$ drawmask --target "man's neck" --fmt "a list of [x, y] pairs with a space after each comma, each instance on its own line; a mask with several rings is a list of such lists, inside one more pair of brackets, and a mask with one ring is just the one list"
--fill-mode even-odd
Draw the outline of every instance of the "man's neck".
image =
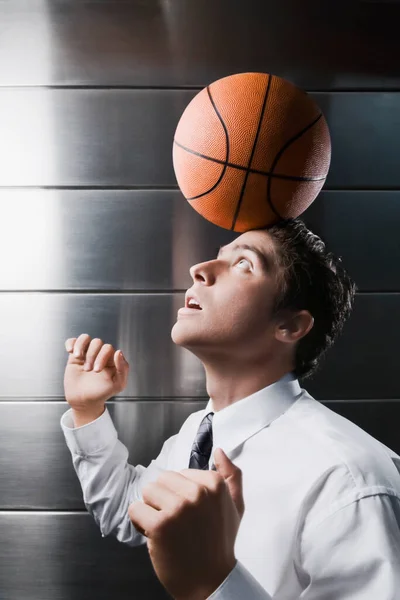
[[285, 365], [277, 365], [261, 366], [246, 364], [242, 364], [236, 365], [223, 363], [213, 364], [203, 362], [206, 375], [206, 385], [208, 394], [212, 400], [214, 409], [216, 412], [276, 382], [293, 369]]

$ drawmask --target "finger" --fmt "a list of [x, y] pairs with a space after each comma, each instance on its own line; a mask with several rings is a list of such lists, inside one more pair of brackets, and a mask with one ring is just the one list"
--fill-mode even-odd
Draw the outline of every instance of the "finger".
[[[173, 471], [163, 471], [157, 479], [157, 482], [181, 497], [191, 501], [196, 502], [204, 491], [204, 485], [192, 480], [180, 473]], [[193, 471], [188, 469], [187, 469], [187, 471]]]
[[84, 370], [91, 370], [96, 359], [100, 351], [103, 346], [103, 341], [99, 338], [94, 338], [90, 343], [88, 348], [87, 348], [86, 352], [83, 352], [84, 366]]
[[114, 357], [114, 362], [118, 373], [125, 376], [127, 367], [129, 368], [129, 364], [121, 350], [119, 350], [115, 352]]
[[97, 338], [91, 342], [88, 352], [87, 351], [86, 363], [96, 371], [101, 371], [105, 367], [109, 357], [114, 351], [114, 347], [110, 344], [104, 344], [101, 339]]
[[147, 537], [151, 538], [159, 523], [160, 519], [160, 512], [140, 501], [136, 501], [128, 507], [128, 514], [131, 521], [138, 531]]
[[115, 378], [118, 387], [125, 390], [129, 373], [129, 364], [126, 360], [121, 350], [115, 352], [113, 359], [115, 364], [116, 370], [116, 374]]
[[151, 482], [145, 485], [142, 490], [142, 497], [145, 504], [154, 508], [160, 511], [162, 510], [168, 513], [175, 512], [178, 507], [182, 504], [182, 497], [172, 489], [162, 484], [157, 480], [157, 482]]
[[240, 516], [243, 516], [244, 512], [244, 504], [242, 484], [242, 472], [228, 457], [221, 448], [217, 448], [214, 453], [214, 460], [218, 471], [224, 479], [228, 486], [232, 499], [234, 502]]
[[187, 469], [180, 471], [184, 476], [203, 485], [212, 492], [217, 492], [221, 487], [221, 482], [223, 482], [228, 490], [241, 519], [245, 509], [242, 486], [242, 471], [232, 463], [228, 457], [222, 451], [223, 455], [221, 460], [221, 452], [214, 452], [215, 463], [218, 471], [207, 471], [192, 469]]
[[223, 477], [216, 471], [209, 470], [189, 469], [180, 470], [180, 474], [187, 479], [207, 489], [212, 492], [216, 491], [221, 487], [221, 483], [225, 483]]
[[73, 352], [75, 343], [76, 342], [76, 338], [68, 338], [65, 342], [65, 347], [68, 353], [69, 351], [69, 353]]
[[85, 354], [88, 347], [90, 343], [91, 337], [87, 334], [81, 334], [77, 339], [75, 343], [74, 350], [74, 356], [81, 359], [85, 358]]

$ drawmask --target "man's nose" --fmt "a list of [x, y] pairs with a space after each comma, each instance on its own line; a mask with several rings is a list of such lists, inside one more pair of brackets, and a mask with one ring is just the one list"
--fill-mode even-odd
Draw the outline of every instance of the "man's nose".
[[215, 278], [212, 265], [213, 261], [207, 261], [193, 265], [190, 269], [190, 274], [194, 282], [199, 281], [197, 282], [205, 283], [209, 285]]

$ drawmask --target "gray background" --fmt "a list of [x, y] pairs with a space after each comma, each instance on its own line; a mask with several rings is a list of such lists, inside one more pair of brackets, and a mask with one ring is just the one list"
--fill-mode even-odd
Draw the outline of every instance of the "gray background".
[[200, 361], [171, 342], [170, 331], [186, 289], [191, 286], [190, 265], [215, 256], [216, 248], [238, 236], [213, 226], [192, 210], [177, 188], [172, 166], [172, 138], [183, 108], [202, 87], [223, 76], [242, 71], [273, 72], [308, 90], [323, 110], [332, 133], [332, 164], [324, 190], [302, 218], [339, 255], [359, 286], [354, 312], [341, 338], [329, 352], [318, 375], [303, 384], [310, 393], [400, 453], [398, 384], [400, 301], [399, 261], [400, 257], [400, 85], [398, 28], [399, 3], [247, 0], [131, 0], [76, 1], [0, 0], [0, 596], [1, 600], [155, 600], [168, 597], [154, 575], [145, 547], [129, 548], [101, 534], [86, 508], [58, 420], [68, 407], [63, 396], [63, 375], [67, 358], [64, 341], [83, 332], [123, 349], [132, 367], [125, 392], [107, 403], [131, 463], [148, 465], [191, 412], [204, 407], [207, 399]]

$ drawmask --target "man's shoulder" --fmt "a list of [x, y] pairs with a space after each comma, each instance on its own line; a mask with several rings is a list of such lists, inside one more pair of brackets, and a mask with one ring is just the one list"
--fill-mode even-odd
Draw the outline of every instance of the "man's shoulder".
[[329, 473], [342, 474], [348, 488], [360, 491], [366, 488], [377, 486], [385, 487], [395, 490], [400, 496], [400, 456], [353, 422], [332, 410], [305, 392], [288, 413], [288, 417], [295, 426], [297, 433], [296, 437], [299, 445], [304, 447], [305, 452], [314, 457], [313, 462], [317, 473]]

